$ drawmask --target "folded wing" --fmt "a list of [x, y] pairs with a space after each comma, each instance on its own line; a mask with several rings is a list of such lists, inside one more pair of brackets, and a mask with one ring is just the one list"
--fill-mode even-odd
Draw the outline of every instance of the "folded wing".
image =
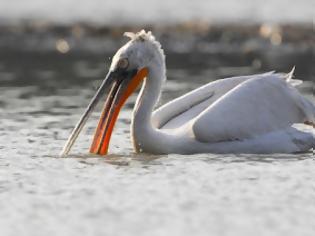
[[164, 105], [158, 109], [154, 112], [152, 117], [152, 121], [155, 127], [165, 129], [171, 129], [178, 128], [186, 124], [197, 116], [203, 111], [213, 104], [217, 100], [232, 89], [245, 81], [250, 80], [257, 77], [263, 77], [272, 74], [272, 72], [269, 73], [256, 75], [252, 76], [245, 76], [233, 77], [215, 81], [209, 83], [186, 94]]
[[305, 98], [301, 96], [295, 88], [291, 86], [292, 80], [288, 80], [284, 75], [278, 74], [265, 74], [243, 82], [234, 87], [201, 112], [192, 122], [191, 129], [197, 140], [201, 142], [215, 142], [235, 140], [241, 140], [256, 137], [268, 133], [284, 129], [291, 126], [295, 123], [302, 123], [307, 120], [314, 119], [313, 112], [309, 110], [313, 107]]

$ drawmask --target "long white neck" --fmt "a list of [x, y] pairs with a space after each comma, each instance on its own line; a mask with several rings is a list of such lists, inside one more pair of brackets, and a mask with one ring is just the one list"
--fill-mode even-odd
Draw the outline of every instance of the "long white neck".
[[133, 117], [131, 125], [131, 133], [133, 141], [134, 146], [137, 151], [140, 151], [145, 148], [145, 146], [152, 142], [159, 134], [155, 127], [152, 126], [152, 120], [151, 122], [152, 113], [160, 95], [163, 82], [166, 76], [165, 73], [165, 66], [164, 61], [161, 63], [151, 63], [151, 66], [149, 66], [149, 72], [148, 76], [145, 80], [142, 87], [137, 99], [133, 113]]

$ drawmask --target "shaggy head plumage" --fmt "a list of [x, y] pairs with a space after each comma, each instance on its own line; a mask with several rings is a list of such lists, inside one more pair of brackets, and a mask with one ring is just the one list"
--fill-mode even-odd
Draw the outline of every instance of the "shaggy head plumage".
[[124, 35], [132, 39], [119, 49], [113, 58], [112, 62], [111, 69], [115, 69], [118, 62], [121, 58], [126, 58], [129, 62], [129, 69], [137, 68], [149, 67], [153, 64], [154, 65], [159, 65], [163, 68], [165, 68], [165, 55], [160, 43], [156, 40], [151, 31], [146, 32], [145, 30], [142, 30], [137, 33], [126, 32]]

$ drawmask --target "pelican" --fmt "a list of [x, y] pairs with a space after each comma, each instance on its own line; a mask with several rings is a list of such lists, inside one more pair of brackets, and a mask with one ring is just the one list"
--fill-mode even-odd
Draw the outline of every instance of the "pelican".
[[137, 33], [125, 33], [130, 39], [114, 56], [108, 73], [106, 77], [70, 136], [62, 152], [62, 156], [67, 155], [91, 113], [105, 92], [109, 91], [90, 149], [91, 153], [101, 155], [107, 154], [112, 132], [119, 113], [126, 100], [142, 82], [142, 87], [137, 98], [132, 115], [131, 130], [131, 136], [135, 152], [142, 152], [156, 154], [168, 154], [172, 153], [183, 154], [206, 153], [255, 153], [259, 154], [274, 153], [292, 153], [309, 151], [315, 147], [315, 106], [298, 92], [295, 86], [302, 82], [292, 78], [294, 69], [289, 74], [283, 74], [271, 72], [267, 73], [227, 78], [211, 82], [186, 94], [181, 96], [154, 110], [160, 96], [162, 85], [166, 79], [165, 55], [160, 44], [150, 32], [141, 31]]

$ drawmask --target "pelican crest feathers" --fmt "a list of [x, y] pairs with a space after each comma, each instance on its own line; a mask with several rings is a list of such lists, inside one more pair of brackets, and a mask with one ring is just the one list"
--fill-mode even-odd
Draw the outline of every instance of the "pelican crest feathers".
[[133, 41], [148, 42], [152, 43], [156, 48], [156, 49], [160, 51], [164, 58], [165, 56], [165, 55], [161, 45], [160, 42], [157, 41], [155, 37], [152, 33], [151, 31], [146, 32], [145, 30], [142, 30], [136, 33], [130, 32], [125, 32], [124, 35], [125, 36], [129, 38]]

